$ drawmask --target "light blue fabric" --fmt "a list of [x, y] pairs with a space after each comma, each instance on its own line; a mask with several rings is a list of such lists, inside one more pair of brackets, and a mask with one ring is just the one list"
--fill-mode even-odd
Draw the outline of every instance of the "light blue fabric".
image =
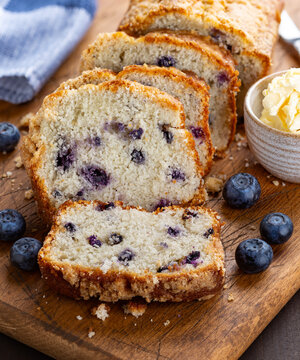
[[16, 104], [30, 101], [83, 36], [91, 22], [96, 10], [96, 0], [0, 0], [0, 99]]

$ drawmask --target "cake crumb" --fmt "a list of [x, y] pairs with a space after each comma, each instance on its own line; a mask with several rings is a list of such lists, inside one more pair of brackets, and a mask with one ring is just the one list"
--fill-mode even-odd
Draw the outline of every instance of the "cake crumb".
[[150, 319], [150, 322], [153, 322], [153, 319]]
[[244, 138], [240, 133], [236, 133], [235, 136], [235, 141], [238, 142], [241, 140], [245, 139]]
[[31, 189], [26, 191], [25, 192], [25, 196], [24, 194], [25, 198], [25, 199], [29, 200], [32, 199], [34, 194], [33, 195], [33, 190]]
[[98, 306], [99, 307], [94, 307], [92, 310], [92, 315], [94, 315], [100, 320], [105, 321], [105, 319], [109, 317], [109, 315], [110, 307], [106, 304], [103, 303]]
[[282, 182], [282, 185], [283, 187], [286, 186], [286, 183]]
[[205, 181], [205, 187], [208, 193], [217, 193], [221, 191], [223, 187], [223, 180], [215, 177], [207, 177]]
[[7, 171], [6, 174], [7, 178], [9, 178], [14, 174], [10, 171]]
[[233, 156], [230, 156], [229, 159], [231, 162], [233, 160]]
[[88, 334], [88, 337], [91, 338], [95, 335], [95, 332], [94, 331], [90, 331]]
[[228, 302], [230, 302], [234, 301], [234, 297], [232, 293], [231, 292], [228, 296], [228, 300], [227, 298]]
[[22, 161], [21, 156], [18, 156], [14, 158], [15, 166], [17, 168], [21, 168], [23, 166], [23, 162]]
[[276, 186], [279, 186], [279, 181], [275, 180], [271, 182]]
[[78, 315], [76, 317], [77, 320], [81, 321], [83, 319], [82, 316]]
[[170, 320], [166, 320], [164, 323], [164, 326], [168, 326], [170, 324]]
[[29, 123], [30, 119], [34, 116], [34, 113], [30, 112], [29, 113], [23, 116], [20, 121], [20, 127], [29, 127]]
[[124, 312], [126, 314], [130, 314], [136, 317], [137, 319], [140, 315], [141, 317], [145, 312], [147, 308], [147, 304], [139, 302], [131, 301], [130, 301], [123, 306]]
[[247, 168], [251, 165], [247, 162], [245, 164], [246, 169]]
[[229, 287], [228, 284], [224, 284], [223, 288], [224, 290], [228, 288]]
[[251, 227], [250, 225], [250, 230], [254, 231], [255, 229], [256, 231], [256, 228], [253, 224]]

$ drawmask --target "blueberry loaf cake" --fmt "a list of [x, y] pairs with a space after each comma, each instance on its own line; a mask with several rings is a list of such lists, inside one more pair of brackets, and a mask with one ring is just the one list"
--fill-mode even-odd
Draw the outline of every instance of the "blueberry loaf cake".
[[243, 115], [243, 102], [247, 89], [258, 79], [266, 74], [271, 64], [272, 50], [277, 38], [278, 26], [280, 22], [280, 15], [283, 5], [283, 0], [216, 0], [212, 1], [196, 0], [131, 0], [129, 8], [123, 20], [120, 25], [119, 29], [133, 35], [143, 35], [149, 32], [161, 29], [168, 29], [174, 31], [187, 31], [211, 37], [211, 39], [221, 46], [229, 50], [235, 58], [242, 82], [241, 91], [238, 96], [238, 114]]
[[220, 156], [228, 147], [234, 135], [236, 122], [236, 116], [235, 95], [238, 90], [239, 83], [233, 61], [228, 51], [221, 49], [210, 41], [201, 37], [182, 34], [162, 33], [152, 33], [136, 39], [121, 32], [100, 34], [94, 43], [82, 53], [81, 70], [89, 70], [96, 67], [107, 68], [117, 72], [121, 71], [125, 66], [139, 64], [157, 65], [163, 67], [174, 67], [204, 79], [210, 87], [210, 115], [209, 119], [212, 141], [217, 152]]
[[73, 297], [86, 299], [97, 297], [102, 301], [113, 301], [130, 299], [139, 295], [149, 301], [187, 301], [211, 297], [222, 288], [225, 273], [223, 248], [220, 239], [220, 222], [216, 213], [201, 207], [190, 207], [184, 208], [175, 206], [159, 209], [155, 212], [147, 212], [141, 208], [123, 207], [121, 203], [108, 203], [84, 201], [74, 202], [69, 201], [61, 206], [56, 216], [51, 230], [46, 238], [43, 246], [39, 253], [39, 265], [44, 280], [62, 294]]
[[[204, 169], [206, 175], [211, 167], [214, 150], [212, 145], [210, 133], [208, 125], [208, 108], [209, 94], [207, 86], [203, 80], [196, 78], [192, 78], [179, 70], [174, 68], [162, 68], [157, 66], [137, 65], [133, 65], [124, 68], [122, 72], [117, 75], [111, 71], [97, 68], [93, 70], [86, 71], [75, 79], [71, 79], [62, 84], [58, 89], [76, 89], [85, 84], [99, 84], [110, 79], [118, 78], [122, 78], [141, 83], [145, 85], [155, 87], [177, 98], [183, 105], [186, 118], [186, 127], [193, 135], [200, 160], [200, 162]], [[168, 141], [172, 141], [171, 137]]]
[[148, 210], [171, 204], [185, 204], [191, 202], [203, 202], [205, 198], [202, 176], [203, 172], [193, 138], [185, 128], [183, 105], [173, 97], [157, 89], [126, 80], [119, 79], [96, 85], [84, 85], [77, 89], [58, 91], [46, 97], [41, 108], [30, 124], [29, 136], [25, 137], [22, 147], [23, 161], [29, 174], [42, 217], [49, 222], [58, 207], [65, 201], [78, 199], [110, 201], [123, 201], [125, 205], [141, 206]]

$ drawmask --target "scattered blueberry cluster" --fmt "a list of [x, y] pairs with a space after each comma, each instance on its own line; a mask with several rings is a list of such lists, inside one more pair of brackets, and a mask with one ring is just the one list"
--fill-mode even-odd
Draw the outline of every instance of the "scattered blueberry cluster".
[[33, 271], [37, 266], [37, 258], [38, 252], [42, 246], [41, 242], [33, 238], [27, 237], [22, 238], [25, 232], [26, 228], [26, 223], [24, 218], [18, 211], [10, 209], [5, 209], [0, 211], [0, 240], [6, 242], [15, 242], [11, 248], [10, 253], [10, 257], [11, 263], [20, 268], [27, 271]]
[[[281, 244], [287, 241], [291, 236], [293, 232], [293, 224], [291, 219], [286, 215], [276, 211], [265, 216], [261, 222], [260, 229], [261, 239], [255, 238], [245, 240], [238, 245], [235, 254], [235, 258], [238, 265], [241, 270], [249, 274], [258, 273], [268, 268], [273, 258], [273, 252], [271, 245]], [[223, 196], [228, 205], [233, 208], [244, 209], [251, 207], [257, 202], [261, 194], [261, 188], [259, 182], [253, 175], [246, 173], [239, 173], [231, 177], [225, 184], [223, 191]]]

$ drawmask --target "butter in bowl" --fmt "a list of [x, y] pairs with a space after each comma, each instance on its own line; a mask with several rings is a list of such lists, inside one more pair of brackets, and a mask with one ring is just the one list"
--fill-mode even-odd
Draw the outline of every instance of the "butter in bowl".
[[269, 172], [273, 175], [283, 180], [294, 183], [300, 183], [300, 68], [283, 71], [272, 74], [256, 82], [249, 90], [245, 99], [244, 109], [245, 129], [250, 149], [261, 165]]

